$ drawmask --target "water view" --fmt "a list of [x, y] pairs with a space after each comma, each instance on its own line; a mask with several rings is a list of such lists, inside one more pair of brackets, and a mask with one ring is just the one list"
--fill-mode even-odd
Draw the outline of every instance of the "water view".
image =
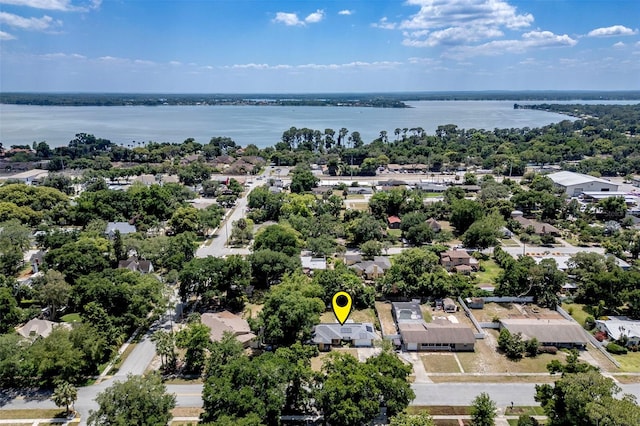
[[190, 137], [204, 144], [213, 136], [229, 136], [241, 145], [254, 144], [261, 148], [271, 146], [280, 140], [283, 131], [293, 126], [323, 130], [328, 127], [337, 130], [344, 127], [351, 131], [359, 131], [364, 141], [369, 142], [378, 137], [381, 130], [386, 130], [390, 140], [394, 138], [395, 129], [422, 127], [427, 133], [433, 133], [439, 125], [454, 124], [467, 129], [474, 128], [481, 129], [538, 127], [570, 118], [560, 114], [524, 109], [513, 110], [514, 101], [422, 101], [408, 103], [412, 108], [395, 109], [344, 107], [197, 106], [125, 107], [68, 107], [0, 105], [0, 142], [5, 146], [43, 141], [54, 147], [68, 144], [76, 133], [84, 132], [125, 145], [146, 141], [167, 142], [180, 142]]

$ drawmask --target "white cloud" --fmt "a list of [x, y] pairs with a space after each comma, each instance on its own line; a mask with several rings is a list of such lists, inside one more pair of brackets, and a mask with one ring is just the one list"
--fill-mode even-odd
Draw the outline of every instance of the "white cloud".
[[87, 59], [86, 56], [79, 54], [75, 53], [71, 54], [61, 53], [48, 53], [50, 54], [46, 54], [40, 55], [41, 58], [49, 60], [62, 59], [76, 59], [80, 60], [83, 59]]
[[373, 23], [372, 26], [378, 28], [390, 30], [396, 29], [397, 25], [393, 22], [389, 22], [388, 18], [385, 16], [380, 19], [378, 23]]
[[319, 9], [314, 12], [310, 14], [305, 18], [305, 22], [308, 23], [316, 23], [322, 21], [325, 15], [324, 10]]
[[5, 12], [0, 12], [0, 23], [13, 27], [28, 30], [43, 31], [49, 29], [52, 25], [61, 24], [61, 21], [54, 21], [54, 19], [46, 15], [41, 18], [28, 18]]
[[182, 64], [182, 63], [178, 61], [173, 60], [169, 62], [170, 65], [175, 66], [181, 66]]
[[590, 37], [599, 37], [622, 36], [628, 36], [637, 34], [639, 30], [635, 29], [636, 30], [620, 25], [613, 25], [615, 26], [608, 27], [598, 28], [591, 31], [587, 34]]
[[301, 21], [298, 17], [296, 13], [277, 12], [276, 15], [272, 22], [281, 23], [288, 26], [297, 26], [304, 25], [304, 21]]
[[548, 31], [531, 31], [522, 35], [522, 39], [518, 40], [496, 40], [479, 45], [467, 46], [456, 46], [444, 55], [456, 59], [477, 56], [495, 56], [507, 53], [523, 53], [531, 49], [538, 48], [567, 47], [571, 47], [576, 45], [578, 42], [567, 35], [558, 35]]
[[338, 15], [343, 15], [348, 16], [353, 14], [355, 12], [351, 10], [346, 9], [338, 12]]
[[137, 65], [150, 66], [155, 65], [155, 62], [147, 60], [137, 59], [132, 62]]
[[431, 47], [439, 45], [463, 45], [467, 43], [499, 37], [503, 35], [502, 29], [516, 30], [529, 27], [535, 19], [530, 13], [519, 14], [516, 8], [503, 0], [408, 0], [406, 4], [420, 7], [419, 11], [409, 18], [398, 23], [389, 22], [387, 18], [383, 18], [374, 26], [386, 29], [404, 29], [405, 40], [402, 44], [418, 47]]
[[0, 31], [0, 40], [3, 41], [13, 40], [17, 38], [16, 37], [6, 32], [2, 31]]
[[626, 47], [626, 44], [622, 42], [618, 42], [612, 45], [614, 46], [611, 47], [618, 49]]
[[390, 68], [402, 65], [402, 62], [390, 61], [378, 61], [372, 62], [354, 61], [349, 63], [337, 64], [319, 64], [311, 63], [307, 64], [291, 65], [286, 64], [270, 65], [265, 63], [259, 64], [254, 63], [229, 65], [220, 67], [224, 69], [241, 69], [264, 70], [302, 70], [306, 69], [321, 70], [335, 70], [342, 69], [365, 68]]
[[325, 15], [324, 10], [319, 9], [314, 12], [309, 14], [304, 20], [301, 20], [296, 13], [281, 12], [277, 12], [273, 22], [283, 24], [287, 26], [303, 26], [308, 23], [317, 23], [323, 20]]
[[0, 0], [0, 4], [7, 4], [19, 6], [24, 6], [34, 8], [47, 10], [68, 11], [87, 11], [91, 9], [96, 9], [100, 7], [102, 0], [94, 0], [86, 1], [81, 5], [73, 5], [71, 0]]

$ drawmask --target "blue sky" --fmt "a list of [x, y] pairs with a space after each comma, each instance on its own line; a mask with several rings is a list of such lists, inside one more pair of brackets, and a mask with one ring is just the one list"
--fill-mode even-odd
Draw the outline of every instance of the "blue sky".
[[36, 91], [198, 93], [274, 93], [487, 90], [640, 90], [640, 0], [418, 0], [396, 1], [377, 0], [289, 1], [253, 0], [0, 0], [0, 91]]

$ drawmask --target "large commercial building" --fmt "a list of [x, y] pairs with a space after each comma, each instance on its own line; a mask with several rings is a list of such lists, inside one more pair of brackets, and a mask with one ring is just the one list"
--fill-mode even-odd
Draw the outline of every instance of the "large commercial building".
[[565, 171], [549, 174], [548, 177], [553, 181], [556, 186], [563, 188], [566, 194], [571, 197], [577, 196], [585, 192], [613, 192], [618, 191], [619, 185], [613, 182], [603, 179], [584, 174]]

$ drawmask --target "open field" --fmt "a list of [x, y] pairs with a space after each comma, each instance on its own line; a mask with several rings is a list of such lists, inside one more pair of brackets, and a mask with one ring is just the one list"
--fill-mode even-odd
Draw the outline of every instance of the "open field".
[[77, 322], [81, 322], [81, 318], [79, 313], [70, 313], [61, 317], [60, 320], [64, 322], [70, 323]]
[[391, 313], [392, 307], [390, 303], [379, 302], [375, 302], [375, 307], [381, 324], [380, 325], [382, 329], [383, 335], [393, 335], [397, 334], [396, 326]]
[[[361, 323], [368, 322], [373, 324], [377, 324], [375, 313], [373, 309], [363, 309], [361, 310], [352, 310], [348, 318], [350, 320], [356, 323]], [[320, 315], [320, 323], [337, 323], [337, 321], [333, 312], [334, 311], [327, 311]]]
[[485, 330], [487, 337], [482, 340], [477, 340], [475, 346], [475, 352], [461, 352], [457, 353], [459, 359], [466, 373], [540, 373], [544, 374], [547, 373], [546, 366], [551, 360], [556, 359], [563, 361], [566, 357], [566, 353], [559, 351], [556, 355], [546, 354], [541, 354], [533, 358], [525, 357], [518, 361], [512, 361], [507, 358], [496, 350], [495, 342], [497, 341], [498, 333], [496, 330]]
[[479, 263], [480, 269], [484, 269], [484, 271], [480, 271], [473, 274], [475, 276], [477, 284], [495, 284], [495, 281], [502, 269], [496, 264], [494, 260], [487, 260], [485, 261], [480, 261]]
[[421, 354], [420, 357], [427, 373], [460, 373], [460, 370], [457, 362], [456, 362], [454, 353], [449, 352], [445, 353], [435, 353]]

